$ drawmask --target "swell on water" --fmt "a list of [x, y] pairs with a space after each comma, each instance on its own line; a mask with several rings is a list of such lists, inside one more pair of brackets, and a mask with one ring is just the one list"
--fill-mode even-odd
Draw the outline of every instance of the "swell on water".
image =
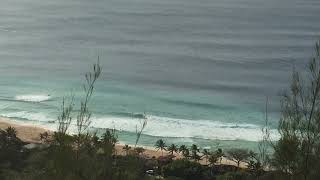
[[[261, 126], [245, 123], [225, 123], [220, 121], [206, 120], [191, 120], [154, 116], [147, 116], [147, 125], [143, 132], [143, 134], [155, 137], [180, 138], [196, 138], [210, 140], [242, 140], [256, 142], [262, 140], [262, 135]], [[93, 117], [92, 120], [91, 127], [99, 129], [104, 128], [112, 128], [121, 131], [136, 133], [136, 128], [141, 126], [143, 120], [144, 114], [138, 115], [136, 114], [132, 117], [115, 117], [111, 116]], [[51, 117], [44, 113], [40, 113], [21, 111], [20, 112], [4, 113], [0, 115], [6, 117], [16, 119], [21, 119], [27, 121], [36, 121], [44, 123], [48, 123], [51, 127], [56, 118]], [[270, 138], [273, 140], [279, 139], [279, 135], [276, 129], [270, 129]]]
[[2, 113], [0, 115], [1, 116], [14, 119], [18, 119], [28, 121], [35, 121], [51, 123], [51, 122], [55, 121], [55, 118], [50, 117], [44, 113], [38, 112], [20, 111], [16, 112]]
[[47, 101], [52, 98], [51, 97], [50, 95], [35, 95], [29, 94], [27, 95], [19, 95], [15, 96], [15, 98], [14, 99], [19, 101], [34, 102], [40, 102]]
[[[238, 123], [226, 123], [218, 121], [208, 120], [196, 120], [178, 119], [165, 117], [151, 116], [147, 116], [147, 125], [142, 134], [158, 137], [181, 138], [198, 138], [210, 140], [237, 140], [254, 141], [258, 141], [262, 139], [262, 135], [261, 127], [257, 125], [252, 124]], [[141, 125], [142, 121], [141, 119], [134, 118], [112, 117], [100, 117], [94, 119], [91, 125], [95, 128], [114, 128], [121, 131], [136, 132], [136, 127]], [[270, 132], [271, 139], [278, 139], [279, 137], [276, 129], [272, 129]]]

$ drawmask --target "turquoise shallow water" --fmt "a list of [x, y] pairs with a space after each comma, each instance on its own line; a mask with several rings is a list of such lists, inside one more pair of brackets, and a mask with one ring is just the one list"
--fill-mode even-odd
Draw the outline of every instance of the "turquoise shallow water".
[[71, 93], [80, 94], [83, 76], [93, 62], [100, 56], [103, 74], [98, 84], [91, 106], [93, 113], [92, 129], [111, 128], [119, 129], [119, 140], [124, 143], [133, 143], [136, 125], [140, 123], [139, 116], [145, 112], [149, 118], [148, 124], [140, 143], [151, 147], [158, 138], [164, 138], [169, 142], [190, 144], [195, 143], [203, 147], [220, 145], [225, 147], [238, 146], [254, 148], [261, 136], [260, 130], [264, 123], [264, 104], [267, 95], [270, 99], [269, 114], [273, 136], [277, 136], [275, 130], [279, 116], [279, 93], [288, 86], [292, 64], [301, 70], [312, 54], [312, 47], [319, 34], [320, 26], [318, 22], [320, 3], [316, 0], [223, 0], [202, 0], [198, 1], [184, 0], [108, 0], [78, 1], [68, 0], [45, 1], [41, 0], [2, 0], [0, 10], [0, 115], [26, 122], [40, 124], [52, 128], [57, 127], [53, 122], [57, 117], [62, 97]]

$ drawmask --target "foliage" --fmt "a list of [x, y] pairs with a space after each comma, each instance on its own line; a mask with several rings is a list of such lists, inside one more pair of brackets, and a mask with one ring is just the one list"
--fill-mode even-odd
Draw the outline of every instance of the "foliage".
[[290, 174], [295, 175], [299, 174], [299, 170], [301, 167], [301, 159], [299, 145], [299, 141], [297, 137], [294, 137], [284, 136], [277, 142], [274, 148], [275, 151], [274, 151], [272, 163], [276, 168], [281, 170], [287, 174]]
[[66, 134], [69, 127], [71, 123], [72, 119], [71, 114], [73, 110], [74, 106], [73, 101], [74, 103], [74, 97], [72, 96], [71, 100], [67, 105], [66, 99], [67, 98], [63, 97], [61, 108], [61, 113], [58, 117], [58, 127], [57, 131], [61, 134]]
[[236, 162], [238, 167], [240, 167], [240, 163], [243, 162], [247, 161], [250, 156], [249, 151], [247, 149], [243, 149], [233, 148], [235, 149], [231, 149], [227, 150], [227, 158], [232, 161]]
[[220, 165], [221, 163], [222, 159], [224, 155], [224, 154], [221, 148], [218, 148], [218, 149], [215, 153], [219, 160]]
[[157, 150], [161, 150], [162, 154], [163, 157], [163, 150], [166, 150], [166, 146], [167, 147], [164, 140], [160, 139], [155, 143], [155, 146]]
[[190, 154], [189, 149], [186, 147], [188, 146], [182, 145], [179, 147], [179, 152], [182, 153], [182, 154], [184, 158], [188, 158]]
[[197, 145], [193, 144], [190, 149], [191, 150], [191, 154], [190, 158], [196, 161], [199, 161], [201, 158], [202, 157], [198, 154], [200, 151]]
[[196, 162], [189, 161], [185, 159], [180, 159], [182, 160], [176, 160], [169, 164], [163, 167], [163, 173], [165, 177], [173, 176], [176, 177], [182, 178], [186, 180], [195, 180], [202, 179], [204, 170], [205, 170], [203, 166]]
[[210, 155], [211, 155], [210, 151], [207, 149], [203, 149], [202, 153], [204, 158], [205, 158], [206, 164], [208, 164], [208, 160]]
[[83, 86], [84, 90], [84, 96], [80, 103], [80, 110], [77, 115], [76, 123], [77, 125], [78, 135], [83, 134], [87, 128], [88, 128], [91, 123], [91, 115], [92, 115], [88, 107], [88, 105], [91, 99], [93, 93], [94, 87], [94, 86], [96, 82], [100, 76], [102, 70], [99, 63], [99, 56], [98, 58], [98, 63], [94, 64], [93, 67], [93, 71], [86, 74], [85, 76], [86, 82]]
[[20, 167], [25, 154], [25, 149], [23, 148], [24, 144], [17, 136], [17, 133], [14, 127], [8, 127], [7, 129], [3, 130], [0, 129], [0, 169], [5, 168], [11, 169], [10, 168], [16, 169]]
[[175, 144], [171, 144], [168, 148], [168, 150], [171, 154], [172, 155], [176, 152], [178, 152], [178, 148]]
[[135, 152], [139, 155], [144, 153], [145, 151], [146, 150], [142, 147], [137, 147], [133, 149], [136, 151]]
[[45, 131], [47, 132], [40, 133], [40, 139], [42, 143], [46, 144], [50, 143], [51, 139], [52, 139], [51, 134], [50, 136], [49, 132]]
[[290, 90], [282, 95], [281, 106], [281, 117], [278, 130], [281, 136], [280, 140], [274, 145], [274, 150], [273, 163], [274, 167], [280, 170], [290, 176], [303, 176], [303, 180], [311, 179], [311, 175], [320, 177], [320, 172], [316, 170], [317, 164], [320, 160], [319, 156], [320, 150], [320, 80], [320, 46], [318, 41], [315, 47], [315, 56], [310, 60], [306, 77], [294, 70], [293, 69], [292, 80]]
[[210, 166], [214, 166], [219, 159], [219, 157], [215, 154], [210, 154], [208, 158], [208, 159]]
[[255, 180], [255, 178], [250, 176], [251, 175], [247, 173], [242, 171], [238, 171], [234, 172], [229, 172], [223, 175], [218, 176], [217, 179], [218, 180]]

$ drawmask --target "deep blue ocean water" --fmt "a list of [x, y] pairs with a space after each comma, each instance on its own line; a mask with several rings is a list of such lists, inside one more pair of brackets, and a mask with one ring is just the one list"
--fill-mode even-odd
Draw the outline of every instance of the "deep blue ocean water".
[[260, 130], [264, 123], [266, 97], [269, 97], [269, 118], [273, 136], [277, 137], [276, 130], [280, 109], [280, 93], [288, 87], [293, 66], [303, 69], [313, 53], [313, 46], [319, 37], [320, 27], [319, 19], [320, 11], [320, 0], [142, 0], [1, 0], [0, 12], [0, 115], [24, 123], [40, 124], [49, 128], [55, 128], [53, 121], [57, 119], [62, 98], [71, 94], [79, 95], [82, 91], [81, 84], [84, 80], [84, 75], [99, 56], [104, 71], [96, 87], [96, 91], [91, 106], [93, 116], [92, 129], [99, 130], [106, 128], [116, 128], [119, 132], [119, 140], [123, 143], [134, 143], [136, 126], [140, 124], [140, 115], [146, 113], [149, 120], [140, 144], [152, 147], [157, 138], [164, 138], [168, 143], [189, 144], [195, 143], [201, 146], [214, 146], [218, 144], [225, 147], [240, 146], [253, 148], [261, 137]]

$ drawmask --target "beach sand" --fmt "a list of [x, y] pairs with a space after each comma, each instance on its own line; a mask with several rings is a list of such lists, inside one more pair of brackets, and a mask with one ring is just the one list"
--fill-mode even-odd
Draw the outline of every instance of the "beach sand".
[[[40, 139], [40, 133], [47, 132], [51, 133], [50, 132], [50, 130], [44, 128], [39, 126], [33, 125], [24, 124], [20, 124], [9, 119], [8, 118], [0, 117], [0, 129], [4, 129], [10, 126], [15, 128], [17, 132], [17, 136], [23, 141], [29, 143], [42, 143]], [[145, 150], [143, 154], [147, 157], [151, 158], [153, 157], [157, 158], [161, 156], [162, 156], [162, 152], [158, 151], [154, 148], [150, 147], [143, 147]], [[125, 144], [117, 144], [115, 148], [118, 155], [125, 155], [125, 153], [123, 149], [124, 145]], [[231, 165], [236, 166], [236, 163], [225, 158], [223, 158], [221, 162], [222, 164], [227, 165]], [[175, 159], [179, 159], [183, 157], [179, 154], [174, 152]], [[207, 160], [203, 159], [199, 162], [202, 164], [206, 164], [206, 161]], [[245, 168], [246, 164], [245, 163], [241, 163], [240, 167]], [[165, 156], [170, 154], [167, 152], [163, 152], [164, 157]], [[133, 150], [133, 146], [131, 146], [132, 148]]]
[[21, 139], [22, 141], [30, 143], [41, 143], [40, 138], [40, 134], [49, 130], [47, 130], [43, 128], [32, 125], [19, 124], [7, 118], [0, 117], [0, 129], [5, 129], [10, 126], [15, 128], [17, 132], [17, 137]]

